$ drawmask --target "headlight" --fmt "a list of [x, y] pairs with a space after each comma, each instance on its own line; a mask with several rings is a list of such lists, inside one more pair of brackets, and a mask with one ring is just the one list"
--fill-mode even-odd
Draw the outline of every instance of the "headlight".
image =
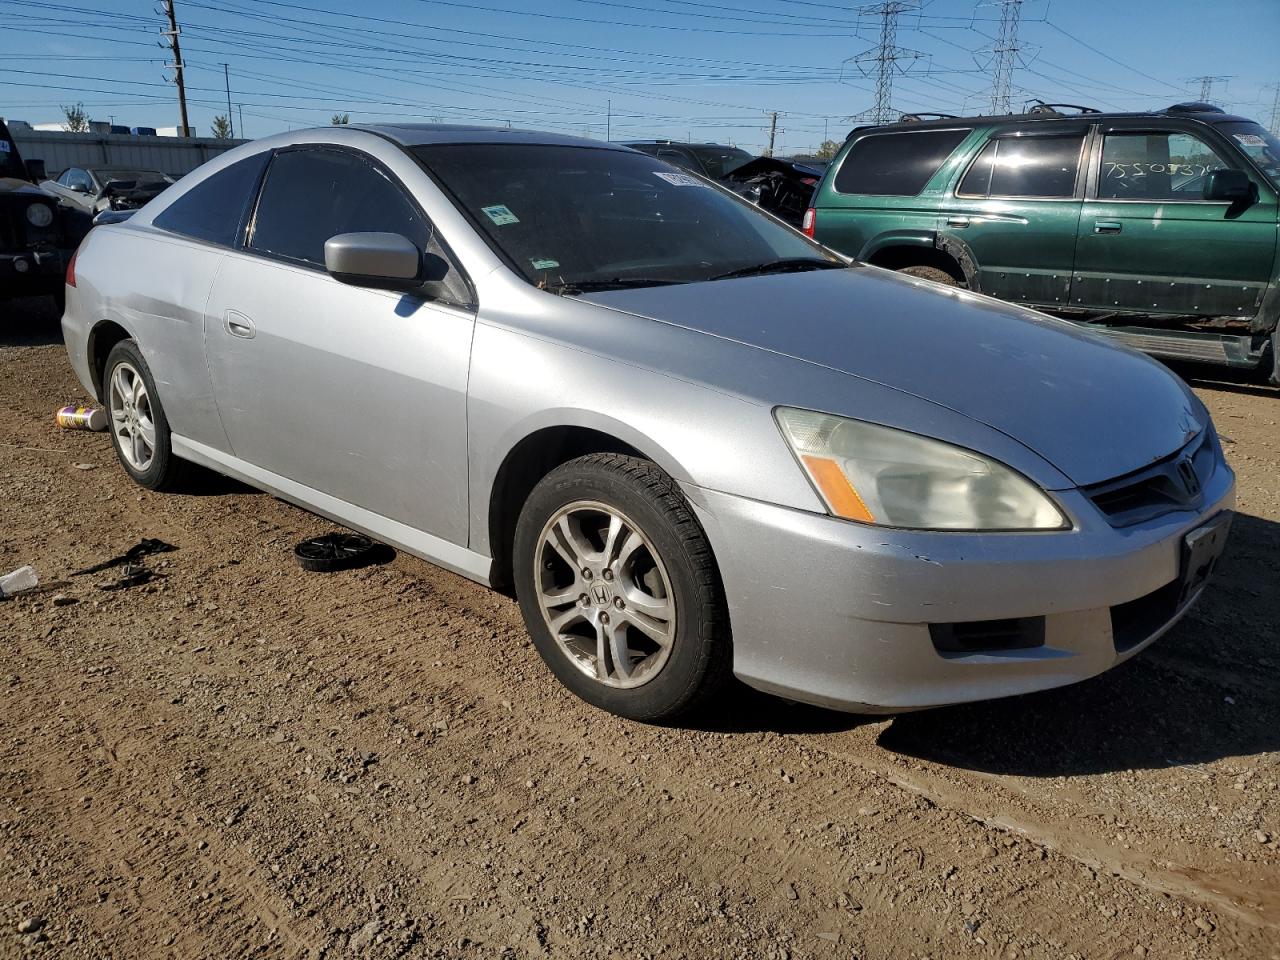
[[39, 203], [33, 203], [28, 206], [26, 210], [26, 218], [31, 225], [38, 228], [47, 228], [53, 222], [53, 211], [49, 206]]
[[1070, 528], [1069, 521], [1043, 491], [1015, 471], [976, 452], [907, 432], [836, 416], [792, 408], [778, 408], [775, 414], [784, 435], [830, 512], [845, 519], [901, 528], [937, 530], [1041, 530]]

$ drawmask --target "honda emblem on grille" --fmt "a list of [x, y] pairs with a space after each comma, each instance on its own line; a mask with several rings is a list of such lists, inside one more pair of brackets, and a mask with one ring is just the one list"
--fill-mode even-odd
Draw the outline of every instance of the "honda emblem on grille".
[[1196, 498], [1201, 492], [1202, 486], [1193, 462], [1189, 457], [1179, 461], [1176, 468], [1182, 484], [1189, 498]]

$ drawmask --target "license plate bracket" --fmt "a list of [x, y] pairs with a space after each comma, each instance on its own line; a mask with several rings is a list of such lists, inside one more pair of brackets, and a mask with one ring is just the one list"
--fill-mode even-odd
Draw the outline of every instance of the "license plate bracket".
[[1179, 609], [1189, 602], [1211, 577], [1225, 549], [1233, 515], [1230, 511], [1224, 511], [1184, 536], [1181, 561], [1181, 588], [1178, 603]]

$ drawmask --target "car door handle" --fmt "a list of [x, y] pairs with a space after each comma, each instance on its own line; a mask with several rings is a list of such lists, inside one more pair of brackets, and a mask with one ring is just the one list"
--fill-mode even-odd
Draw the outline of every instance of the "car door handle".
[[946, 225], [953, 227], [961, 228], [969, 226], [971, 222], [970, 218], [967, 216], [949, 216], [946, 220]]
[[251, 319], [235, 311], [227, 311], [224, 317], [224, 327], [227, 333], [233, 336], [244, 339], [253, 339], [256, 335], [256, 327]]
[[1094, 233], [1099, 234], [1121, 233], [1122, 229], [1122, 224], [1118, 221], [1096, 221], [1094, 225]]

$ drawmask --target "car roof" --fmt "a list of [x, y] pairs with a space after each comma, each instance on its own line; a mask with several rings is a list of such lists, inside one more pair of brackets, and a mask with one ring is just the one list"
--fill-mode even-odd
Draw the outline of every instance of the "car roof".
[[374, 133], [407, 147], [441, 144], [489, 144], [506, 143], [528, 145], [574, 146], [601, 149], [626, 149], [620, 145], [593, 139], [518, 128], [479, 125], [406, 123], [402, 124], [351, 124], [350, 128]]
[[1035, 124], [1059, 122], [1088, 123], [1107, 120], [1153, 118], [1190, 120], [1210, 124], [1229, 122], [1255, 122], [1250, 118], [1229, 114], [1210, 104], [1200, 103], [1175, 104], [1163, 110], [1139, 112], [1107, 112], [1088, 110], [1077, 113], [1061, 113], [1051, 110], [1040, 113], [1026, 113], [946, 117], [927, 120], [904, 119], [895, 123], [854, 127], [846, 138], [869, 131], [886, 132], [901, 132], [932, 129], [947, 129], [959, 126], [970, 126], [1021, 123]]
[[635, 145], [656, 146], [675, 146], [693, 148], [704, 148], [726, 150], [741, 150], [742, 148], [731, 145], [705, 142], [691, 142], [662, 139], [638, 139], [625, 141], [622, 144], [629, 146]]

